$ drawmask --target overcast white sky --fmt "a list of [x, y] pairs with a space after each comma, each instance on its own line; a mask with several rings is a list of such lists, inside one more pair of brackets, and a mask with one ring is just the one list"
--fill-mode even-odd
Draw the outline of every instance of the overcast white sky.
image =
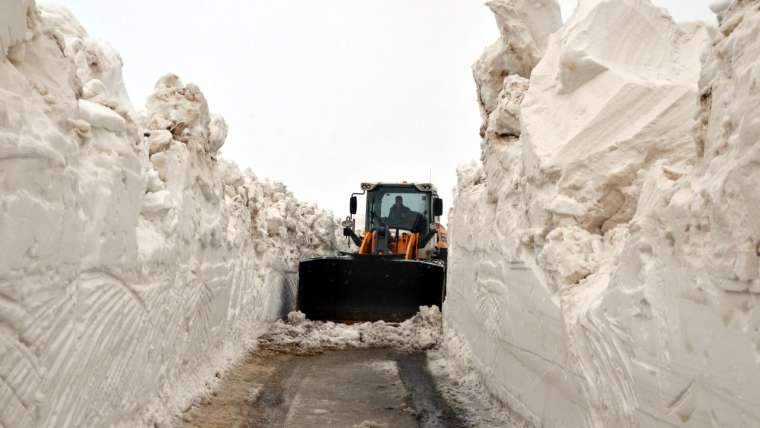
[[[299, 197], [335, 211], [338, 216], [347, 215], [349, 194], [363, 181], [427, 181], [431, 177], [450, 207], [456, 165], [479, 158], [479, 117], [470, 67], [486, 45], [497, 38], [497, 29], [490, 11], [479, 0], [391, 0], [375, 1], [337, 0], [242, 1], [162, 0], [133, 0], [115, 3], [101, 0], [68, 0], [63, 2], [72, 10], [92, 36], [109, 42], [123, 56], [125, 81], [135, 107], [140, 109], [158, 77], [170, 71], [200, 86], [209, 101], [211, 111], [224, 115], [231, 129], [222, 155], [261, 175], [281, 180]], [[715, 22], [705, 0], [656, 0], [679, 21], [700, 19]], [[561, 0], [564, 18], [571, 14], [576, 0]]]

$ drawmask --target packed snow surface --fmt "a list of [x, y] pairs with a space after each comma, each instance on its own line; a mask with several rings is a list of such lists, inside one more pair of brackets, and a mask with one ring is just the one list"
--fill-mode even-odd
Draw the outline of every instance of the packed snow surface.
[[[452, 354], [466, 355], [491, 391], [537, 426], [641, 427], [646, 426], [742, 427], [760, 425], [760, 218], [760, 163], [757, 77], [760, 72], [760, 13], [757, 1], [716, 2], [712, 8], [719, 13], [720, 31], [697, 24], [675, 24], [667, 13], [646, 0], [581, 0], [574, 15], [560, 28], [552, 14], [543, 14], [543, 25], [536, 26], [536, 14], [518, 2], [496, 1], [489, 3], [502, 34], [501, 45], [513, 46], [517, 52], [487, 49], [473, 68], [484, 122], [481, 161], [460, 168], [456, 202], [449, 219], [450, 245], [448, 296], [443, 312], [447, 346]], [[520, 40], [511, 45], [508, 29], [555, 28], [544, 49], [536, 49]], [[541, 54], [530, 70], [524, 67], [537, 51]], [[555, 1], [541, 1], [546, 10], [554, 10]], [[517, 13], [499, 13], [509, 7]]]
[[8, 427], [125, 426], [160, 426], [208, 385], [209, 379], [247, 350], [269, 322], [291, 310], [298, 257], [334, 250], [336, 225], [330, 214], [296, 201], [283, 185], [258, 178], [217, 157], [228, 129], [222, 117], [211, 114], [201, 89], [170, 74], [159, 80], [143, 114], [137, 116], [121, 81], [121, 58], [109, 46], [93, 41], [66, 9], [36, 6], [33, 1], [1, 0], [0, 9], [0, 145], [0, 425]]

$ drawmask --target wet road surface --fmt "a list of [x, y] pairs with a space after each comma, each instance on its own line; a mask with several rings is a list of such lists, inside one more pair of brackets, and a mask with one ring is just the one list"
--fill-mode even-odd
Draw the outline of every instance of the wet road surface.
[[183, 415], [180, 426], [189, 427], [342, 427], [380, 428], [433, 427], [460, 427], [465, 426], [439, 392], [426, 366], [425, 352], [405, 353], [389, 349], [353, 349], [338, 351], [329, 351], [312, 355], [296, 355], [265, 351], [254, 353], [240, 365], [225, 374], [220, 385], [214, 393]]

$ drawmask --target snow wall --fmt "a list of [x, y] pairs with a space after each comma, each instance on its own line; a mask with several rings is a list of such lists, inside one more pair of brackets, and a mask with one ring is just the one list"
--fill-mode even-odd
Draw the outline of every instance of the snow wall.
[[201, 90], [170, 75], [160, 78], [143, 114], [135, 114], [121, 80], [121, 59], [109, 46], [93, 41], [65, 9], [37, 7], [32, 0], [0, 0], [0, 425], [9, 427], [122, 426], [162, 426], [214, 380], [216, 373], [242, 355], [266, 324], [291, 308], [298, 257], [334, 249], [336, 224], [330, 214], [296, 201], [283, 185], [259, 179], [216, 157], [227, 133], [223, 118], [210, 114]]
[[760, 426], [760, 144], [760, 0], [718, 1], [712, 7], [719, 14], [720, 30], [697, 24], [675, 24], [667, 13], [646, 0], [580, 0], [575, 14], [562, 26], [556, 1], [496, 0], [490, 2], [502, 35], [473, 66], [483, 120], [482, 161], [460, 168], [456, 201], [449, 218], [451, 246], [448, 301], [443, 305], [448, 348], [480, 371], [484, 383], [509, 406], [537, 426], [558, 427], [737, 427]]

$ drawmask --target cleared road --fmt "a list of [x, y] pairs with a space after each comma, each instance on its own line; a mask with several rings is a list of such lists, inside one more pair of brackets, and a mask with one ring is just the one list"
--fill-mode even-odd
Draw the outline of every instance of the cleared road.
[[441, 396], [426, 366], [425, 352], [403, 353], [388, 349], [356, 349], [301, 356], [264, 351], [250, 356], [244, 363], [226, 373], [220, 386], [212, 396], [195, 406], [183, 416], [182, 426], [189, 427], [384, 427], [393, 428], [416, 427], [461, 427], [466, 426]]

